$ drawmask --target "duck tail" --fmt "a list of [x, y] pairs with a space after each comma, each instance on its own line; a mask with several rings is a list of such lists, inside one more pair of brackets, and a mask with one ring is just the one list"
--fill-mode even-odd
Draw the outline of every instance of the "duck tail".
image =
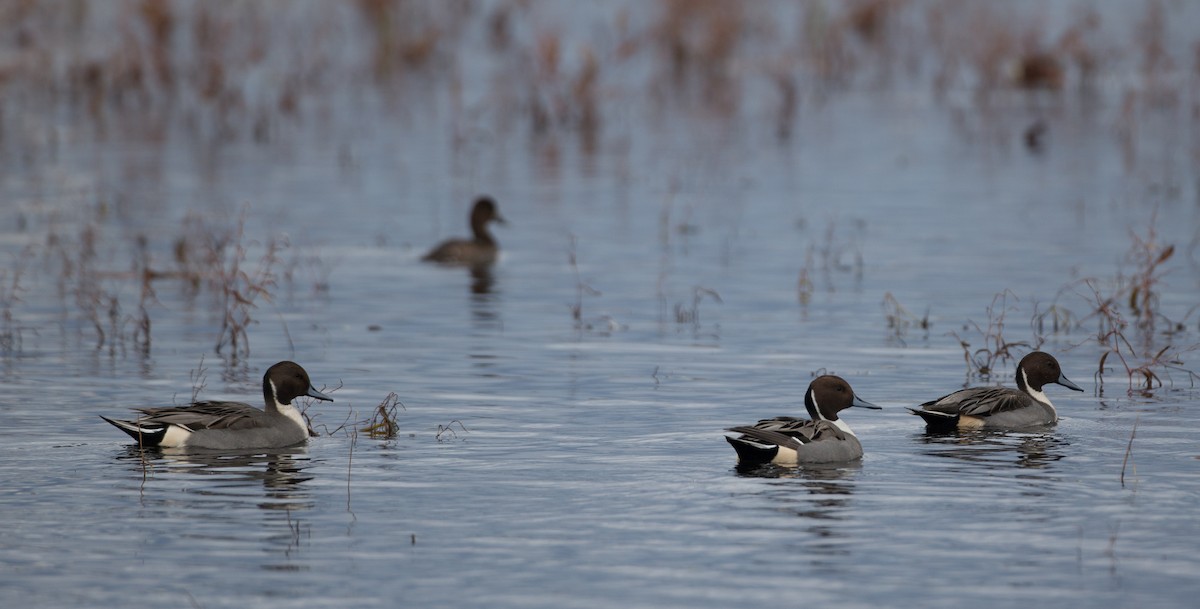
[[768, 463], [772, 461], [778, 452], [778, 446], [772, 445], [761, 444], [744, 437], [734, 437], [726, 436], [725, 438], [735, 450], [738, 456], [738, 460], [740, 464], [759, 464]]
[[147, 424], [139, 425], [138, 423], [131, 421], [111, 419], [100, 415], [102, 419], [125, 432], [143, 447], [147, 447], [158, 446], [166, 435], [167, 429], [167, 425], [155, 424]]
[[946, 413], [925, 409], [907, 408], [911, 413], [921, 417], [925, 422], [929, 431], [955, 431], [958, 427], [959, 415]]

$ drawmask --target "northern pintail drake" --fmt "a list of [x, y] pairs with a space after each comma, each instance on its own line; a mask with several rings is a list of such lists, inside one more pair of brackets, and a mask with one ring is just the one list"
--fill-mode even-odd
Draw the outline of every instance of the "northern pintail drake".
[[449, 265], [464, 266], [484, 266], [492, 264], [496, 259], [498, 251], [498, 244], [487, 228], [490, 221], [506, 225], [505, 219], [499, 214], [496, 203], [492, 198], [485, 196], [476, 200], [470, 215], [470, 225], [473, 235], [473, 239], [450, 239], [443, 242], [427, 253], [421, 260]]
[[851, 429], [838, 415], [841, 411], [851, 407], [877, 409], [881, 408], [859, 398], [845, 380], [837, 376], [825, 375], [813, 380], [808, 387], [804, 401], [811, 420], [792, 417], [780, 417], [762, 420], [751, 426], [732, 427], [727, 430], [742, 435], [725, 437], [737, 452], [739, 463], [744, 465], [772, 463], [780, 465], [845, 462], [859, 459], [864, 455], [861, 444]]
[[1056, 423], [1058, 419], [1056, 410], [1042, 389], [1048, 384], [1055, 383], [1076, 391], [1084, 390], [1065, 377], [1057, 360], [1047, 353], [1035, 351], [1022, 358], [1016, 370], [1017, 389], [998, 387], [979, 387], [963, 389], [908, 410], [924, 419], [929, 429], [935, 431], [959, 429], [1015, 429]]
[[128, 434], [144, 447], [232, 450], [286, 447], [304, 442], [309, 437], [308, 426], [301, 413], [292, 403], [297, 397], [306, 396], [325, 401], [334, 400], [313, 387], [305, 370], [294, 362], [282, 361], [269, 368], [263, 378], [264, 411], [240, 402], [216, 401], [200, 401], [187, 406], [136, 409], [143, 415], [134, 420], [103, 419]]

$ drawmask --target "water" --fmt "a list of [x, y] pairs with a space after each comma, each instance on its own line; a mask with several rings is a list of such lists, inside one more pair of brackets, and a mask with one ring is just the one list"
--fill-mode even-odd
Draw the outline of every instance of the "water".
[[[19, 340], [2, 354], [0, 605], [38, 607], [182, 604], [201, 607], [490, 606], [504, 607], [729, 606], [735, 605], [1189, 607], [1197, 592], [1197, 391], [1179, 369], [1153, 394], [1128, 393], [1124, 370], [1111, 370], [1102, 388], [1093, 376], [1102, 353], [1082, 277], [1109, 291], [1130, 269], [1131, 232], [1177, 245], [1159, 286], [1161, 311], [1185, 328], [1155, 345], [1181, 348], [1185, 368], [1195, 369], [1198, 210], [1189, 145], [1194, 119], [1180, 127], [1170, 106], [1142, 111], [1132, 165], [1113, 132], [1121, 96], [1105, 89], [1093, 108], [1076, 96], [1002, 95], [985, 114], [963, 89], [944, 99], [906, 86], [839, 91], [823, 104], [806, 97], [790, 140], [776, 138], [769, 95], [750, 76], [739, 112], [723, 118], [682, 104], [675, 112], [644, 100], [605, 104], [603, 134], [591, 152], [573, 130], [531, 136], [521, 114], [478, 104], [490, 84], [468, 79], [460, 114], [446, 89], [349, 88], [293, 122], [281, 119], [266, 142], [235, 136], [220, 142], [205, 125], [169, 120], [164, 140], [115, 110], [102, 131], [86, 115], [40, 114], [22, 97], [6, 109], [0, 235], [10, 278], [22, 267], [20, 301], [10, 301]], [[256, 400], [262, 370], [282, 358], [298, 360], [336, 401], [308, 408], [319, 435], [303, 447], [250, 456], [141, 453], [97, 416], [202, 397]], [[966, 369], [955, 332], [978, 348], [994, 296], [1007, 288], [1005, 338], [1044, 344], [1086, 393], [1049, 388], [1064, 420], [1039, 432], [930, 436], [904, 408], [963, 386]], [[178, 279], [155, 281], [150, 351], [138, 351], [134, 331], [141, 286], [130, 273], [142, 235], [153, 267], [172, 268], [172, 252], [190, 212], [218, 233], [245, 217], [246, 270], [257, 269], [269, 239], [285, 240], [271, 293], [251, 313], [248, 358], [216, 355], [221, 300]], [[823, 370], [846, 376], [861, 396], [886, 408], [846, 416], [867, 449], [863, 462], [839, 467], [738, 471], [721, 429], [770, 416], [802, 413], [801, 395], [813, 373]], [[441, 237], [463, 234], [472, 196], [493, 194], [510, 225], [496, 229], [503, 257], [488, 277], [423, 265], [418, 257]], [[88, 284], [117, 299], [123, 320], [102, 346], [79, 293]], [[400, 435], [387, 441], [352, 432], [391, 391], [400, 398]], [[1056, 300], [1082, 320], [1069, 334], [1037, 333], [1029, 320]], [[95, 231], [94, 285], [64, 271], [60, 255], [77, 258], [87, 225]], [[463, 55], [453, 63], [464, 75], [495, 74], [476, 37], [462, 33]], [[888, 293], [931, 328], [889, 329], [883, 302]], [[1051, 141], [1040, 153], [1023, 148], [1019, 133], [1036, 117], [1050, 121]], [[587, 32], [592, 15], [563, 16], [541, 6], [542, 18]], [[609, 77], [614, 96], [628, 95], [638, 77]], [[18, 151], [42, 127], [53, 145]], [[16, 130], [13, 107], [29, 112], [33, 127]], [[645, 55], [629, 64], [635, 75], [655, 72]], [[804, 268], [813, 285], [806, 303], [797, 292]], [[333, 55], [341, 62], [366, 54], [352, 46]], [[1012, 383], [1010, 362], [994, 381]]]

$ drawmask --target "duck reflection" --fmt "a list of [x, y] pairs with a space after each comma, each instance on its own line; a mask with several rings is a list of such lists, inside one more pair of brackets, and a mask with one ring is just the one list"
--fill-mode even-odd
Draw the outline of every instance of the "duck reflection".
[[[262, 569], [291, 571], [303, 568], [289, 561], [301, 546], [302, 538], [308, 535], [309, 526], [297, 515], [313, 508], [315, 504], [304, 483], [313, 477], [304, 473], [310, 462], [304, 447], [240, 454], [129, 447], [117, 458], [128, 462], [131, 470], [140, 480], [140, 503], [146, 518], [174, 521], [192, 537], [227, 545], [231, 551], [239, 551], [238, 546], [248, 544], [267, 551], [267, 558], [258, 565]], [[188, 484], [181, 489], [178, 482], [186, 476], [200, 477], [199, 484]], [[269, 556], [284, 556], [282, 562]]]
[[480, 296], [485, 296], [492, 293], [494, 284], [494, 278], [491, 265], [476, 265], [468, 268], [468, 272], [471, 279], [470, 290], [473, 295]]
[[[837, 518], [838, 515], [827, 513], [827, 510], [842, 508], [848, 505], [855, 488], [854, 477], [861, 469], [861, 462], [836, 464], [810, 464], [786, 467], [773, 464], [735, 466], [735, 471], [740, 477], [795, 480], [808, 491], [813, 509], [806, 509], [796, 514], [818, 518]], [[777, 488], [785, 488], [790, 501], [794, 499], [794, 484], [774, 486]]]
[[991, 468], [998, 466], [1012, 466], [1023, 469], [1052, 471], [1056, 462], [1062, 460], [1065, 456], [1068, 443], [1056, 434], [1005, 431], [965, 430], [940, 433], [925, 433], [917, 435], [917, 441], [925, 445], [925, 454], [936, 457], [953, 459], [969, 466], [985, 466]]
[[[735, 471], [739, 477], [771, 479], [762, 494], [778, 504], [773, 510], [804, 519], [803, 531], [809, 535], [802, 543], [799, 555], [806, 556], [815, 568], [825, 569], [831, 564], [815, 557], [849, 554], [848, 546], [841, 539], [847, 535], [842, 527], [851, 517], [851, 500], [856, 488], [855, 477], [861, 469], [861, 462], [835, 464], [815, 464], [787, 467], [772, 464], [736, 466]], [[797, 494], [797, 487], [804, 489], [807, 494]]]
[[219, 452], [193, 451], [128, 446], [118, 459], [130, 461], [132, 468], [147, 481], [159, 475], [188, 474], [208, 477], [213, 485], [191, 491], [200, 495], [245, 497], [244, 489], [251, 485], [263, 487], [263, 501], [257, 506], [266, 510], [294, 510], [311, 508], [313, 504], [301, 484], [313, 478], [303, 472], [309, 463], [305, 446], [242, 454]]
[[473, 341], [468, 353], [473, 366], [479, 369], [479, 373], [484, 376], [494, 376], [493, 369], [498, 358], [493, 338], [503, 330], [503, 321], [500, 312], [501, 292], [494, 288], [494, 279], [490, 265], [470, 267], [469, 271], [472, 280], [469, 306], [473, 330]]

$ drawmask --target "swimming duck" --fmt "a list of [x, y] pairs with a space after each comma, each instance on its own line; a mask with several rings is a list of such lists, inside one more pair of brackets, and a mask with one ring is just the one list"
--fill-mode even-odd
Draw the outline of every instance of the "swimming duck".
[[1019, 362], [1016, 373], [1017, 389], [998, 387], [975, 387], [957, 391], [909, 410], [924, 419], [929, 429], [936, 431], [959, 429], [1014, 429], [1055, 423], [1058, 419], [1056, 410], [1042, 389], [1046, 384], [1055, 383], [1076, 391], [1084, 390], [1066, 378], [1057, 360], [1047, 353], [1036, 351], [1028, 354]]
[[844, 379], [833, 375], [823, 375], [813, 380], [806, 391], [804, 401], [811, 420], [787, 416], [761, 420], [752, 426], [733, 427], [726, 430], [742, 435], [725, 437], [737, 452], [740, 465], [774, 463], [780, 465], [795, 465], [809, 463], [830, 463], [856, 460], [863, 456], [862, 446], [852, 430], [838, 416], [841, 411], [851, 407], [877, 409], [881, 408], [859, 398]]
[[484, 266], [492, 264], [497, 256], [499, 246], [488, 230], [487, 224], [493, 221], [503, 225], [507, 223], [499, 213], [496, 203], [492, 198], [485, 196], [476, 200], [470, 215], [470, 224], [473, 235], [473, 239], [450, 239], [443, 242], [427, 253], [421, 260], [449, 265], [464, 266]]
[[143, 415], [132, 421], [100, 417], [128, 434], [144, 447], [232, 450], [286, 447], [304, 442], [309, 436], [307, 422], [292, 403], [296, 397], [306, 396], [325, 401], [334, 401], [313, 387], [305, 370], [294, 362], [282, 361], [269, 368], [263, 378], [264, 411], [240, 402], [216, 401], [200, 401], [187, 406], [135, 409]]

